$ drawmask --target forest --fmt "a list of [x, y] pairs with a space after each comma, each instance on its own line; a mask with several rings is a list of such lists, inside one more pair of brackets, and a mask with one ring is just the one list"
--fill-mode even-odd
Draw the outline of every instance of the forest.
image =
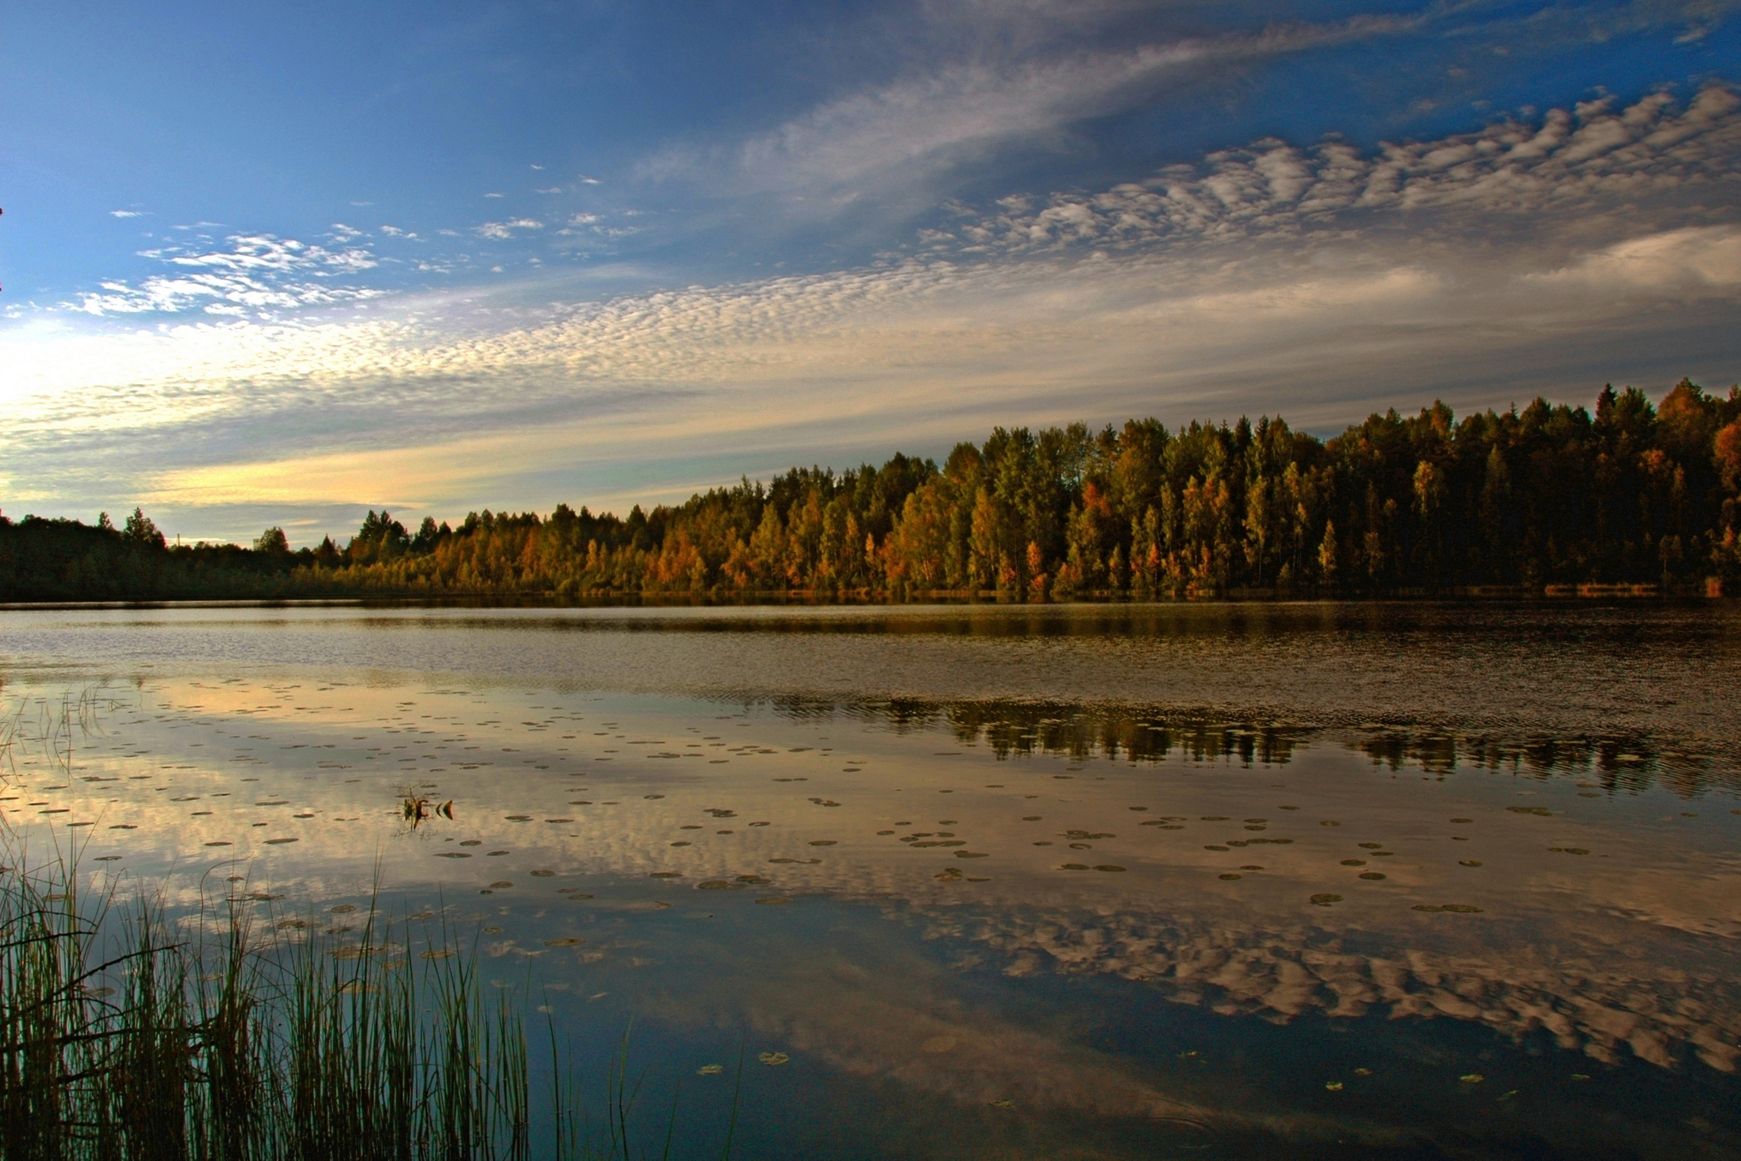
[[1378, 413], [1326, 441], [1292, 429], [1281, 417], [1169, 428], [1153, 418], [1102, 428], [995, 429], [982, 444], [959, 443], [942, 464], [897, 453], [880, 467], [792, 469], [769, 481], [747, 481], [620, 517], [559, 504], [550, 514], [473, 512], [455, 527], [425, 516], [414, 531], [388, 513], [370, 511], [350, 541], [292, 549], [282, 528], [269, 528], [251, 545], [171, 545], [140, 508], [122, 522], [0, 517], [0, 601], [370, 597], [806, 596], [893, 599], [946, 595], [1028, 599], [1517, 594], [1635, 591], [1713, 595], [1741, 591], [1741, 388], [1719, 397], [1684, 379], [1656, 404], [1639, 388], [1603, 389], [1591, 409], [1546, 403], [1456, 417], [1440, 402], [1408, 417]]

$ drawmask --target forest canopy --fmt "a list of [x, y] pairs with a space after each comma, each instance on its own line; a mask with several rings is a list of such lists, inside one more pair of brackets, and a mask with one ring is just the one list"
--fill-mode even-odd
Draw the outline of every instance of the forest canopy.
[[959, 443], [941, 464], [897, 453], [880, 467], [792, 469], [770, 481], [748, 481], [621, 517], [558, 505], [549, 515], [472, 512], [456, 528], [425, 516], [413, 532], [387, 512], [370, 511], [350, 541], [292, 550], [282, 527], [267, 528], [253, 545], [172, 546], [138, 507], [118, 529], [105, 513], [95, 523], [0, 515], [0, 600], [62, 600], [377, 596], [814, 595], [904, 597], [949, 593], [1027, 598], [1438, 593], [1498, 589], [1540, 594], [1549, 585], [1656, 585], [1663, 591], [1736, 591], [1741, 582], [1741, 388], [1719, 398], [1684, 379], [1656, 405], [1638, 388], [1603, 389], [1592, 410], [1536, 400], [1522, 410], [1476, 412], [1459, 420], [1440, 402], [1413, 415], [1377, 414], [1324, 442], [1275, 418], [1169, 428], [1150, 418], [1116, 427], [996, 428], [982, 444]]

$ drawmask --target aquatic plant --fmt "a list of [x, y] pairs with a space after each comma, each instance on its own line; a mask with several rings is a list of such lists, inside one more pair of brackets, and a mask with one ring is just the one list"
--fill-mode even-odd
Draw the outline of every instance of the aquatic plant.
[[192, 923], [174, 924], [147, 898], [115, 923], [112, 896], [85, 903], [73, 865], [63, 861], [30, 870], [17, 858], [0, 876], [0, 1154], [8, 1158], [376, 1158], [527, 1157], [530, 1115], [526, 1040], [507, 998], [486, 1001], [470, 955], [436, 955], [418, 964], [393, 937], [393, 927], [371, 911], [357, 942], [343, 945], [322, 934], [292, 942], [277, 932], [262, 940], [237, 897]]

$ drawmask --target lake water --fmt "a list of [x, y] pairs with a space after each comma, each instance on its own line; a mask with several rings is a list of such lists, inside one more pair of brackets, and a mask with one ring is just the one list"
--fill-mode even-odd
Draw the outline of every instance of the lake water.
[[[173, 912], [239, 894], [263, 924], [291, 933], [355, 927], [373, 899], [429, 942], [475, 942], [486, 977], [553, 1016], [583, 1090], [603, 1098], [609, 1061], [627, 1029], [643, 1129], [656, 1152], [675, 1107], [678, 1156], [719, 1156], [737, 1085], [736, 1157], [1733, 1156], [1741, 1149], [1741, 612], [1728, 605], [1263, 604], [1259, 605], [481, 609], [324, 605], [0, 610], [0, 690], [11, 735], [0, 796], [14, 861], [77, 848], [84, 873], [157, 892]], [[408, 818], [407, 797], [451, 807]]]

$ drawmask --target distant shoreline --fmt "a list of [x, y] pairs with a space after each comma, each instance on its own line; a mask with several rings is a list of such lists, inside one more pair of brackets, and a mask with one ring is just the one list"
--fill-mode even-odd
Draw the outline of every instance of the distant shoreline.
[[370, 510], [350, 542], [292, 549], [282, 527], [267, 528], [253, 545], [173, 544], [139, 507], [122, 522], [0, 517], [0, 602], [409, 598], [584, 600], [671, 597], [742, 602], [949, 599], [1013, 601], [1438, 597], [1625, 600], [1741, 593], [1741, 386], [1718, 398], [1684, 379], [1656, 405], [1639, 390], [1603, 388], [1592, 411], [1537, 399], [1524, 409], [1455, 416], [1440, 402], [1406, 418], [1390, 410], [1323, 442], [1272, 417], [1171, 430], [1153, 418], [1102, 428], [995, 429], [982, 444], [959, 443], [942, 464], [897, 453], [880, 467], [792, 469], [774, 479], [713, 489], [679, 505], [613, 516], [558, 504], [550, 514], [473, 511], [456, 527], [426, 516], [414, 531], [385, 511]]

